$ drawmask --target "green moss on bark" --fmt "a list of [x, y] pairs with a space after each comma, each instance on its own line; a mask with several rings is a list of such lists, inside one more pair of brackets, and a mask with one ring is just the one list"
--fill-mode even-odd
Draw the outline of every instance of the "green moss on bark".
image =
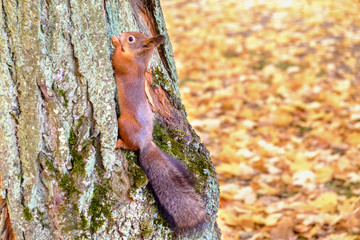
[[126, 157], [128, 161], [128, 174], [130, 182], [130, 183], [133, 188], [130, 189], [130, 195], [132, 190], [146, 186], [148, 184], [148, 180], [146, 175], [142, 168], [138, 165], [137, 161], [137, 157], [135, 153], [136, 152], [127, 151], [123, 151], [123, 152]]
[[159, 66], [154, 66], [152, 69], [152, 73], [155, 85], [154, 86], [154, 83], [152, 87], [156, 87], [157, 84], [167, 91], [170, 100], [173, 105], [178, 109], [184, 112], [185, 114], [185, 109], [183, 104], [182, 104], [178, 94], [177, 90], [172, 83], [171, 80], [163, 71]]
[[56, 168], [50, 160], [51, 159], [45, 158], [45, 166], [52, 172], [56, 174], [60, 173], [59, 172], [57, 168], [56, 170]]
[[208, 169], [211, 173], [213, 170], [210, 160], [203, 154], [199, 152], [199, 148], [195, 147], [193, 143], [187, 144], [185, 140], [184, 141], [185, 132], [178, 130], [171, 130], [166, 128], [159, 123], [154, 124], [153, 138], [154, 136], [154, 141], [159, 148], [169, 154], [186, 164], [192, 173], [196, 174], [200, 177], [200, 182], [206, 178], [208, 174], [203, 170]]
[[80, 220], [78, 226], [79, 229], [83, 231], [82, 232], [78, 238], [75, 239], [90, 239], [90, 234], [88, 233], [89, 225], [88, 221], [86, 217], [82, 211], [80, 215]]
[[113, 204], [109, 197], [109, 191], [112, 191], [109, 181], [102, 178], [103, 172], [101, 169], [97, 168], [98, 177], [99, 179], [99, 183], [95, 184], [94, 189], [93, 197], [92, 197], [88, 211], [90, 218], [90, 231], [94, 233], [103, 226], [106, 220], [112, 221], [111, 212], [112, 206]]
[[[87, 141], [83, 141], [82, 146], [80, 151], [79, 148], [79, 138], [76, 134], [73, 128], [71, 128], [68, 140], [70, 154], [72, 158], [71, 162], [72, 164], [72, 172], [81, 176], [84, 176], [86, 171], [85, 170], [86, 163], [85, 160], [88, 156], [89, 149], [93, 144], [93, 140], [89, 139]], [[81, 117], [76, 128], [77, 129], [81, 128], [82, 119], [85, 117]]]
[[81, 229], [86, 230], [88, 226], [88, 221], [84, 214], [82, 213], [81, 212], [80, 219], [81, 219], [79, 223], [80, 230]]
[[64, 102], [63, 105], [66, 109], [68, 106], [68, 100], [66, 95], [66, 91], [63, 90], [58, 88], [56, 88], [54, 89], [57, 94], [62, 97]]
[[142, 229], [141, 235], [142, 237], [146, 239], [146, 238], [150, 238], [153, 234], [154, 230], [154, 226], [150, 223], [147, 221], [143, 221], [145, 222], [140, 223], [141, 231]]
[[33, 217], [29, 208], [27, 207], [26, 206], [23, 210], [24, 217], [26, 221], [30, 221], [34, 218]]
[[70, 135], [68, 140], [69, 144], [69, 148], [70, 154], [72, 158], [72, 172], [83, 176], [85, 173], [85, 166], [86, 164], [83, 158], [84, 158], [80, 151], [78, 151], [78, 137], [75, 133], [73, 129], [70, 130]]
[[77, 196], [79, 194], [79, 190], [76, 188], [74, 179], [72, 178], [70, 174], [66, 173], [67, 174], [62, 175], [61, 180], [60, 178], [59, 186], [62, 191], [65, 192], [65, 196], [69, 199], [70, 199]]

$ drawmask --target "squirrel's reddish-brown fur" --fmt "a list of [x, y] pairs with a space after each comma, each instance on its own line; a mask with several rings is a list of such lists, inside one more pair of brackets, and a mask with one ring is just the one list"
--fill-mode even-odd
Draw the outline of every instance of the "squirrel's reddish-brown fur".
[[117, 139], [116, 148], [127, 149], [135, 151], [139, 150], [139, 162], [145, 172], [154, 191], [156, 198], [168, 217], [170, 222], [176, 230], [193, 228], [203, 223], [205, 219], [205, 212], [200, 196], [195, 190], [192, 183], [191, 176], [187, 168], [174, 158], [158, 149], [152, 140], [153, 124], [153, 116], [145, 92], [145, 72], [155, 48], [164, 41], [164, 37], [160, 35], [150, 38], [141, 33], [135, 32], [126, 32], [117, 37], [112, 37], [111, 39], [115, 49], [113, 56], [113, 66], [117, 85], [121, 114], [120, 118], [118, 119], [119, 131], [121, 139]]

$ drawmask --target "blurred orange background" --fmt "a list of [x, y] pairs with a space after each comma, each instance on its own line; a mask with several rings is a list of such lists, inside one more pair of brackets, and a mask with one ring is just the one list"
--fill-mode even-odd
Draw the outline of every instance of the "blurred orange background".
[[327, 0], [290, 1], [274, 0], [261, 1], [235, 0], [163, 0], [162, 6], [176, 61], [180, 90], [190, 121], [211, 153], [218, 175], [221, 193], [218, 220], [224, 239], [270, 239], [274, 240], [309, 239], [334, 239], [339, 240], [360, 239], [360, 34], [360, 2], [353, 0], [341, 1]]

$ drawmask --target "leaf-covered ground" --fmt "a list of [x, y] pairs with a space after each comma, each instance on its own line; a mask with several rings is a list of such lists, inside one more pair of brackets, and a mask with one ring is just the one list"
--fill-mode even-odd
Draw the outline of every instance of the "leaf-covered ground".
[[311, 239], [334, 239], [339, 240], [360, 239], [360, 12], [360, 3], [354, 0], [338, 1], [308, 0], [279, 1], [273, 0], [254, 1], [222, 0], [167, 0], [162, 3], [168, 29], [172, 42], [179, 75], [182, 97], [191, 122], [212, 154], [220, 183], [221, 196], [218, 222], [222, 230], [223, 239], [270, 239], [274, 240]]

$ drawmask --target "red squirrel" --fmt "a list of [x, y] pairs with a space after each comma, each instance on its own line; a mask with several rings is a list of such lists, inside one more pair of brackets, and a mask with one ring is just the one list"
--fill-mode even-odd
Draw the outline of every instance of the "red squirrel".
[[115, 48], [112, 59], [118, 94], [121, 114], [118, 120], [119, 132], [121, 139], [117, 139], [116, 148], [125, 149], [135, 151], [139, 151], [139, 163], [148, 177], [151, 186], [160, 205], [165, 212], [171, 226], [179, 231], [187, 229], [191, 229], [202, 224], [205, 220], [205, 211], [199, 194], [195, 191], [190, 173], [184, 165], [174, 158], [160, 150], [154, 143], [152, 135], [153, 131], [153, 115], [145, 93], [145, 73], [155, 48], [163, 42], [165, 37], [161, 35], [150, 38], [143, 34], [138, 32], [125, 32], [116, 37], [111, 38], [113, 44]]

